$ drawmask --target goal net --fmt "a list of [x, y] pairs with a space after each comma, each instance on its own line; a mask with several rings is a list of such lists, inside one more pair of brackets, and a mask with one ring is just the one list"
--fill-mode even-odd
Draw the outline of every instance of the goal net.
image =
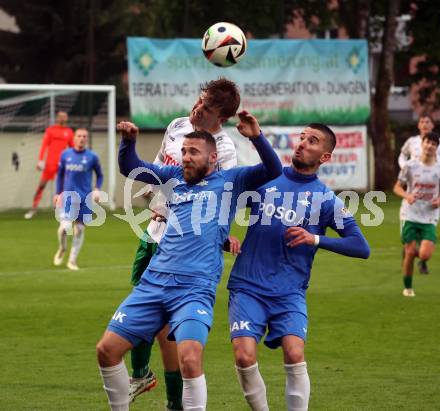
[[[89, 147], [99, 155], [104, 175], [104, 183], [103, 190], [109, 194], [108, 208], [115, 209], [116, 154], [115, 131], [115, 86], [109, 86], [0, 84], [0, 210], [19, 208], [30, 208], [41, 174], [36, 168], [44, 131], [49, 126], [55, 123], [55, 116], [58, 111], [65, 111], [69, 114], [68, 126], [74, 130], [80, 127], [89, 129]], [[47, 184], [39, 207], [50, 207], [55, 188], [55, 181]]]

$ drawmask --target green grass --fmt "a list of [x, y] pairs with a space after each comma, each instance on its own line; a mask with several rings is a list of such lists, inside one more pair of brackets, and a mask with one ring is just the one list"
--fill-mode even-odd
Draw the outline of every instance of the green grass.
[[[87, 228], [84, 246], [79, 259], [81, 270], [77, 272], [54, 268], [51, 264], [56, 247], [56, 222], [49, 213], [41, 213], [30, 221], [24, 221], [21, 212], [0, 213], [0, 290], [1, 312], [0, 411], [40, 410], [108, 410], [95, 359], [95, 345], [118, 304], [129, 293], [129, 270], [138, 241], [125, 223], [110, 216], [101, 228]], [[401, 250], [398, 232], [398, 202], [391, 196], [385, 207], [385, 222], [381, 226], [363, 228], [372, 248], [371, 258], [366, 261], [343, 257], [320, 250], [316, 257], [308, 296], [309, 318], [309, 339], [305, 347], [312, 387], [310, 410], [440, 410], [439, 314], [440, 310], [440, 257], [435, 254], [429, 265], [432, 274], [427, 276], [415, 275], [414, 284], [417, 295], [414, 299], [403, 298], [400, 265]], [[214, 324], [206, 349], [205, 368], [208, 384], [208, 410], [247, 411], [234, 372], [230, 344], [228, 340], [226, 274], [219, 287]], [[259, 362], [267, 387], [271, 411], [285, 410], [283, 393], [284, 381], [281, 351], [260, 346]], [[130, 410], [163, 410], [165, 396], [160, 356], [155, 345], [151, 364], [159, 378], [159, 387], [137, 399]], [[230, 270], [232, 258], [226, 255], [226, 272]], [[234, 233], [242, 236], [243, 229], [234, 226]]]

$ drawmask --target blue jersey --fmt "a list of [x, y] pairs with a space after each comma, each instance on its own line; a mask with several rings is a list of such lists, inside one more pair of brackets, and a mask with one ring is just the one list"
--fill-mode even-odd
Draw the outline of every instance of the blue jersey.
[[[198, 184], [189, 184], [184, 181], [182, 167], [170, 166], [160, 166], [150, 163], [146, 163], [137, 158], [134, 143], [122, 140], [119, 155], [119, 162], [122, 173], [127, 176], [130, 172], [138, 167], [143, 167], [154, 172], [162, 183], [174, 182], [175, 186], [168, 199], [169, 212], [165, 234], [151, 260], [148, 268], [154, 271], [208, 278], [218, 281], [223, 270], [223, 245], [227, 237], [237, 206], [237, 200], [242, 192], [255, 189], [281, 173], [281, 163], [264, 137], [259, 137], [254, 143], [264, 161], [266, 153], [266, 162], [252, 167], [240, 167], [214, 172], [206, 176]], [[152, 184], [159, 183], [152, 174], [145, 172], [138, 175], [135, 179]], [[247, 205], [244, 198], [242, 206]]]
[[[369, 247], [354, 219], [344, 208], [342, 201], [319, 180], [316, 175], [306, 175], [298, 173], [291, 167], [285, 167], [281, 176], [260, 187], [258, 191], [260, 200], [252, 203], [250, 224], [239, 255], [236, 260], [229, 279], [228, 289], [245, 290], [269, 296], [282, 296], [294, 293], [304, 293], [308, 286], [311, 268], [317, 247], [304, 244], [294, 247], [288, 247], [285, 233], [288, 227], [299, 226], [313, 234], [320, 235], [320, 247], [347, 255], [366, 258], [369, 253]], [[343, 239], [324, 237], [327, 226], [336, 230]]]
[[92, 190], [92, 178], [93, 170], [96, 174], [96, 186], [99, 190], [102, 186], [103, 176], [98, 156], [92, 151], [88, 149], [81, 151], [77, 151], [73, 148], [69, 148], [62, 153], [59, 165], [56, 186], [56, 193], [59, 194], [64, 191], [73, 191], [77, 192], [82, 202], [84, 202], [85, 198]]

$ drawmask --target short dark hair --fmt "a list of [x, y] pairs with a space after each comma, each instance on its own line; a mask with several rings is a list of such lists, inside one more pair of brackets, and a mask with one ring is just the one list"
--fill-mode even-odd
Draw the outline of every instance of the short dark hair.
[[422, 142], [424, 140], [428, 140], [434, 142], [437, 146], [439, 145], [439, 141], [440, 137], [438, 133], [434, 132], [428, 132], [430, 133], [426, 133], [422, 138]]
[[433, 118], [431, 114], [427, 112], [422, 112], [419, 117], [418, 121], [420, 121], [420, 119], [425, 118], [429, 118], [432, 123], [434, 124], [434, 122]]
[[320, 131], [325, 135], [330, 153], [333, 152], [334, 149], [336, 145], [336, 136], [334, 132], [327, 126], [321, 123], [311, 123], [307, 125], [307, 127], [319, 130]]
[[215, 151], [216, 151], [216, 142], [212, 134], [206, 131], [194, 131], [185, 135], [185, 138], [196, 139], [200, 139], [204, 140], [207, 144], [209, 146]]
[[235, 115], [240, 104], [240, 94], [237, 86], [234, 82], [223, 77], [221, 77], [216, 80], [209, 81], [200, 86], [201, 92], [206, 93], [206, 99], [209, 104], [219, 109], [220, 111], [220, 115], [229, 118]]

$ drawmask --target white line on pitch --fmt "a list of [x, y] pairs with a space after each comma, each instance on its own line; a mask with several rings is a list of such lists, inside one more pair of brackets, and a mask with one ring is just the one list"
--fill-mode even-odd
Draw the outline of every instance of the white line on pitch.
[[[68, 272], [73, 273], [75, 272], [66, 268], [49, 268], [47, 269], [43, 269], [28, 271], [0, 271], [0, 276], [28, 275], [46, 273], [51, 273]], [[114, 265], [110, 266], [85, 266], [80, 268], [80, 272], [88, 271], [92, 271], [112, 269], [124, 269], [131, 268], [131, 265]]]

